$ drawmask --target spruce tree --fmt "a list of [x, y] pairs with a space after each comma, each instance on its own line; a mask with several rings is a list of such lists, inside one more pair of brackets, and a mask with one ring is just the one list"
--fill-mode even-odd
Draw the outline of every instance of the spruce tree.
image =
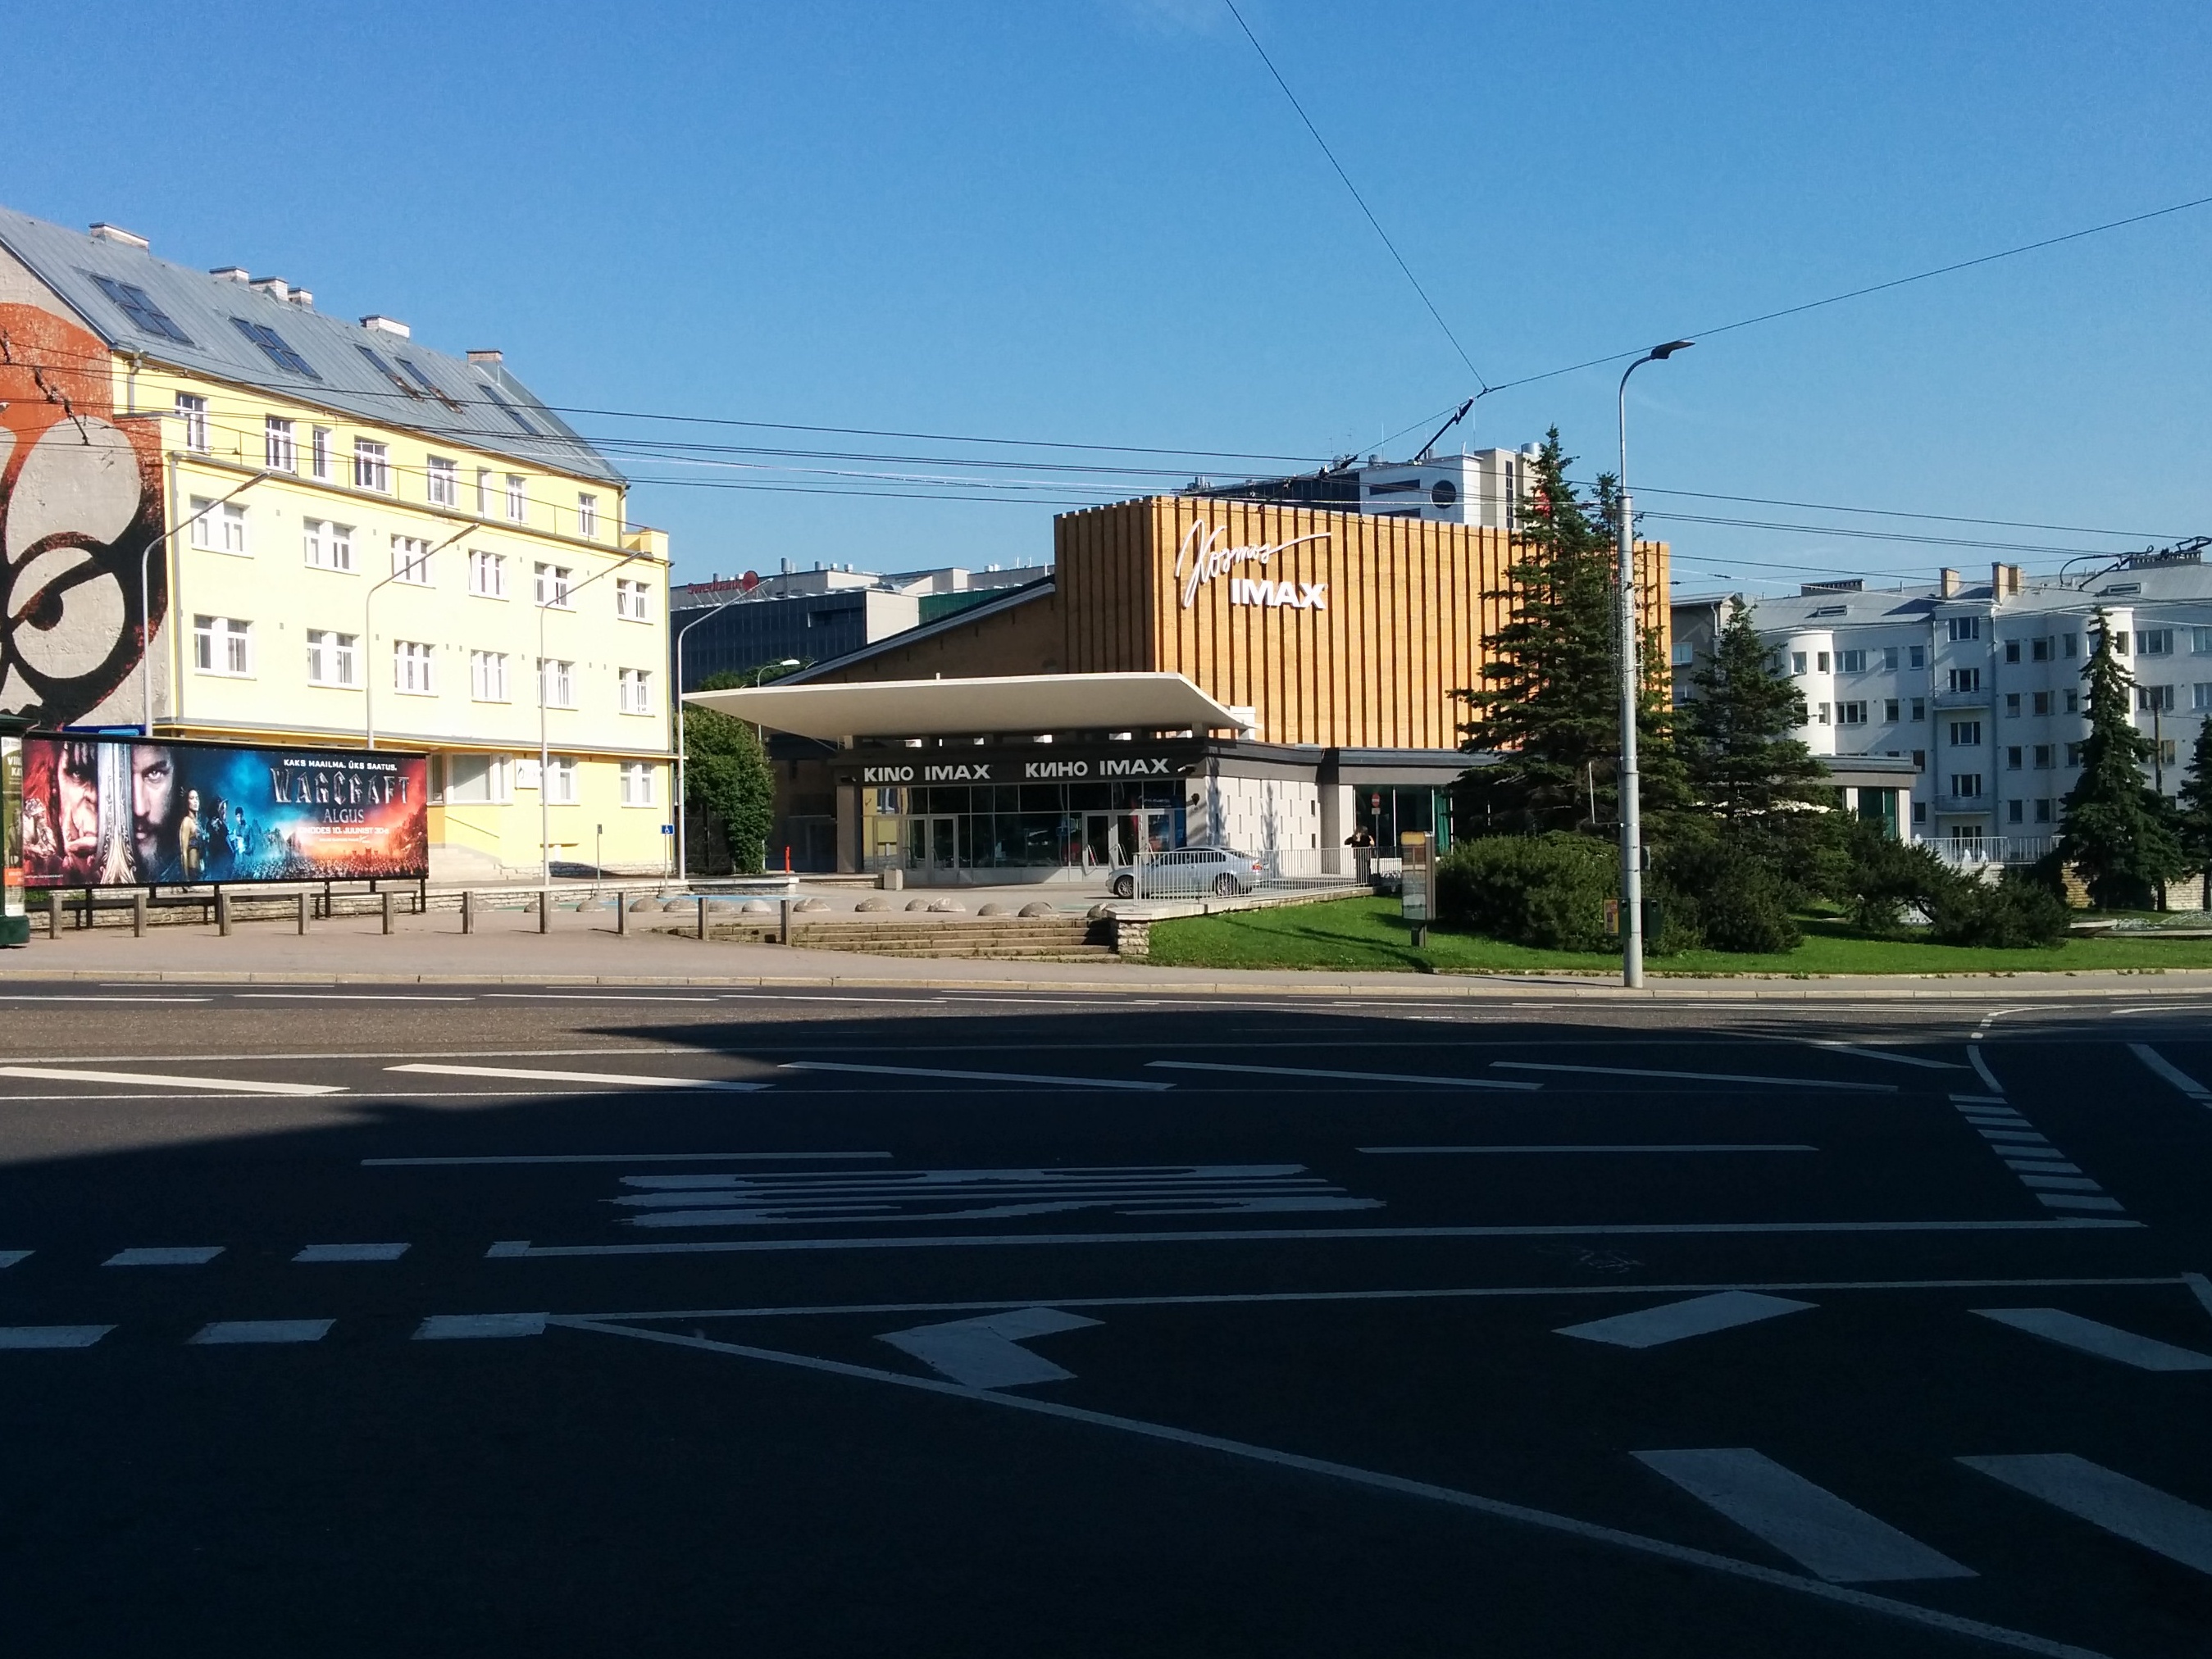
[[2191, 778], [2180, 787], [2176, 830], [2185, 863], [2199, 872], [2205, 888], [2199, 900], [2203, 908], [2212, 908], [2212, 716], [2207, 716], [2194, 743]]
[[1711, 655], [1692, 677], [1697, 695], [1677, 715], [1677, 744], [1693, 805], [1729, 825], [1763, 824], [1779, 811], [1832, 802], [1821, 765], [1794, 732], [1807, 723], [1807, 708], [1797, 683], [1778, 672], [1769, 647], [1759, 638], [1741, 598], [1735, 598]]
[[2133, 725], [2131, 702], [2134, 681], [2115, 652], [2107, 617], [2100, 608], [2092, 634], [2093, 649], [2082, 676], [2087, 685], [2088, 732], [2081, 748], [2081, 777], [2064, 799], [2064, 819], [2057, 849], [2062, 863], [2078, 868], [2095, 906], [2106, 909], [2148, 908], [2155, 887], [2179, 874], [2186, 861], [2172, 827], [2171, 806], [2143, 779], [2142, 767], [2151, 759], [2151, 744]]
[[[1555, 427], [1525, 471], [1508, 588], [1493, 595], [1511, 605], [1505, 625], [1485, 640], [1484, 685], [1455, 691], [1472, 714], [1461, 726], [1463, 748], [1499, 757], [1466, 774], [1462, 788], [1462, 833], [1577, 830], [1608, 833], [1618, 822], [1619, 704], [1613, 584], [1619, 505], [1616, 480], [1598, 478], [1594, 498], [1586, 501], [1565, 475], [1570, 465]], [[1669, 744], [1668, 699], [1649, 671], [1657, 651], [1656, 634], [1644, 641], [1644, 683], [1638, 718], [1641, 798], [1647, 819], [1658, 820], [1682, 798], [1680, 773]]]

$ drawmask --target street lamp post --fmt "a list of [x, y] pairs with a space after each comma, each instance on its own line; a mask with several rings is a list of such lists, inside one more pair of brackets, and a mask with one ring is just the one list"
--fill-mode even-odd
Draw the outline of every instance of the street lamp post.
[[[688, 881], [688, 806], [685, 784], [688, 744], [684, 721], [683, 649], [685, 637], [692, 629], [732, 606], [746, 602], [748, 595], [708, 608], [676, 631], [674, 647], [675, 678], [672, 700], [678, 738], [676, 779], [675, 824], [677, 842], [676, 878], [679, 883]], [[802, 665], [798, 659], [786, 659], [770, 666], [787, 671]]]
[[[537, 683], [540, 730], [540, 765], [538, 777], [541, 827], [541, 924], [547, 921], [550, 901], [550, 744], [547, 724], [547, 661], [545, 654], [545, 618], [555, 589], [549, 574], [544, 592], [536, 594], [538, 625]], [[644, 556], [642, 547], [631, 550], [612, 564], [561, 592], [564, 602], [586, 587]]]
[[[155, 550], [165, 547], [179, 533], [248, 489], [276, 475], [264, 469], [208, 505], [207, 508], [183, 518], [177, 525], [149, 542], [141, 553], [142, 691], [142, 735], [150, 738], [153, 726], [152, 631], [150, 608], [150, 559]], [[177, 584], [169, 584], [171, 623], [173, 629], [181, 614], [178, 603]], [[146, 418], [143, 412], [134, 417]]]
[[1626, 427], [1626, 392], [1629, 379], [1644, 363], [1664, 360], [1695, 343], [1677, 339], [1654, 348], [1625, 370], [1619, 387], [1619, 501], [1617, 595], [1619, 644], [1620, 750], [1619, 787], [1620, 818], [1621, 896], [1620, 901], [1624, 988], [1638, 989], [1643, 986], [1644, 926], [1641, 878], [1643, 859], [1638, 749], [1638, 718], [1641, 695], [1632, 506], [1628, 487]]

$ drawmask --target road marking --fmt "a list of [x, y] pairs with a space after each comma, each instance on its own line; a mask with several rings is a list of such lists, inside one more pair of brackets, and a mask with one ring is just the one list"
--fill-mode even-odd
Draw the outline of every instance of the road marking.
[[[2212, 1279], [2202, 1273], [2185, 1273], [2180, 1275], [2181, 1281], [2190, 1291], [2207, 1313], [2212, 1313]], [[18, 1253], [18, 1259], [29, 1252]]]
[[1814, 1304], [1747, 1291], [1735, 1291], [1718, 1292], [1556, 1329], [1556, 1334], [1626, 1348], [1640, 1350], [1813, 1309]]
[[1637, 1460], [1826, 1582], [1844, 1583], [1912, 1581], [1976, 1577], [1966, 1569], [1748, 1447], [1634, 1452]]
[[2202, 1572], [2212, 1574], [2212, 1512], [2070, 1453], [1960, 1457], [1960, 1462], [2114, 1534]]
[[1353, 1149], [1360, 1153], [1373, 1155], [1548, 1154], [1741, 1153], [1815, 1152], [1820, 1149], [1807, 1144], [1699, 1144], [1677, 1143], [1645, 1145], [1592, 1145], [1585, 1144], [1404, 1146], [1363, 1146]]
[[837, 1062], [801, 1061], [784, 1063], [781, 1069], [810, 1072], [830, 1072], [1102, 1088], [1161, 1092], [1176, 1085], [1161, 1082], [1074, 1076], [1006, 1073], [966, 1070], [893, 1066]]
[[268, 1082], [158, 1073], [131, 1073], [64, 1067], [9, 1065], [0, 1066], [0, 1075], [31, 1079], [157, 1085], [164, 1089], [184, 1088], [231, 1091], [242, 1093], [286, 1096], [321, 1096], [347, 1091], [344, 1085]]
[[[952, 1000], [945, 997], [878, 997], [857, 995], [787, 994], [774, 993], [727, 993], [714, 1000], [722, 1001], [737, 1000], [800, 1001], [854, 1004], [884, 1004], [895, 1006], [940, 1006]], [[1039, 999], [1001, 998], [992, 996], [961, 999], [964, 1001], [984, 1001], [995, 1006], [1004, 1003], [1046, 1000]], [[1047, 1006], [1073, 1006], [1051, 1001]]]
[[1668, 1224], [1430, 1227], [1202, 1230], [1073, 1234], [1013, 1234], [857, 1238], [728, 1239], [542, 1246], [526, 1241], [497, 1241], [485, 1250], [487, 1260], [748, 1252], [1008, 1247], [1123, 1246], [1155, 1243], [1370, 1241], [1414, 1238], [1498, 1238], [1687, 1236], [1744, 1236], [2010, 1232], [2045, 1234], [2061, 1231], [2142, 1228], [2135, 1219], [2061, 1218], [2020, 1220]]
[[424, 1062], [416, 1062], [385, 1067], [389, 1072], [597, 1084], [635, 1087], [741, 1092], [759, 1091], [773, 1085], [754, 1081], [686, 1079], [654, 1075], [583, 1072], [546, 1069], [495, 1067]]
[[0, 1271], [11, 1267], [29, 1257], [33, 1252], [28, 1249], [0, 1250]]
[[2003, 1092], [2003, 1086], [1997, 1079], [1984, 1058], [1982, 1049], [1977, 1047], [1968, 1049], [1970, 1061], [1991, 1092], [2001, 1096]]
[[137, 1247], [119, 1250], [103, 1262], [106, 1267], [189, 1266], [204, 1265], [222, 1253], [225, 1247]]
[[203, 996], [106, 996], [0, 993], [0, 1000], [12, 1001], [115, 1004], [191, 1004], [210, 1002], [213, 998]]
[[1648, 1536], [1471, 1492], [1159, 1424], [1016, 1394], [963, 1388], [958, 1384], [799, 1354], [570, 1316], [554, 1321], [568, 1328], [757, 1361], [1031, 1413], [1291, 1470], [1400, 1496], [1419, 1498], [1490, 1517], [1784, 1589], [1805, 1596], [2054, 1659], [2107, 1659], [2096, 1652], [2025, 1632]]
[[516, 994], [486, 993], [487, 1000], [568, 1000], [710, 1003], [723, 1000], [714, 996], [607, 994]]
[[550, 1164], [593, 1164], [667, 1162], [809, 1161], [888, 1159], [895, 1156], [889, 1152], [743, 1152], [462, 1156], [452, 1157], [373, 1158], [361, 1159], [362, 1167], [410, 1167]]
[[1879, 1048], [1858, 1045], [1834, 1040], [1812, 1039], [1813, 1044], [1841, 1054], [1927, 1069], [1966, 1069], [1955, 1063], [1899, 1054]]
[[1099, 1325], [1099, 1321], [1049, 1307], [1027, 1306], [979, 1317], [922, 1326], [879, 1335], [878, 1339], [907, 1352], [955, 1382], [979, 1390], [1072, 1380], [1074, 1374], [1019, 1346], [1023, 1340]]
[[354, 1000], [381, 1002], [424, 1002], [458, 1003], [473, 1001], [474, 997], [393, 994], [290, 993], [260, 993], [241, 992], [236, 994], [236, 1000]]
[[550, 1316], [542, 1313], [492, 1314], [431, 1316], [424, 1319], [413, 1334], [413, 1340], [451, 1340], [501, 1339], [542, 1335]]
[[1897, 1093], [1896, 1085], [1798, 1078], [1505, 1060], [1491, 1061], [1492, 1068], [1615, 1076], [1767, 1085], [1869, 1092]]
[[305, 1344], [319, 1341], [335, 1324], [333, 1318], [214, 1322], [204, 1326], [189, 1340], [193, 1346]]
[[97, 1324], [38, 1326], [0, 1327], [0, 1350], [66, 1349], [90, 1347], [117, 1327]]
[[2040, 1202], [2050, 1207], [2118, 1212], [2124, 1212], [2124, 1206], [2118, 1200], [2106, 1196], [2049, 1193], [2035, 1194]]
[[2130, 1043], [2130, 1049], [2145, 1066], [2163, 1079], [2201, 1105], [2212, 1107], [2212, 1091], [2167, 1060], [2148, 1044]]
[[2053, 1308], [1972, 1309], [1978, 1316], [2069, 1347], [2151, 1371], [2212, 1371], [2212, 1358]]
[[1146, 1062], [1150, 1067], [1195, 1071], [1411, 1084], [1449, 1087], [1536, 1091], [1542, 1086], [1538, 1084], [1490, 1079], [1474, 1079], [1423, 1075], [1157, 1060]]
[[405, 1242], [383, 1243], [342, 1243], [311, 1244], [304, 1247], [291, 1259], [295, 1263], [321, 1263], [395, 1261], [404, 1255], [410, 1247]]

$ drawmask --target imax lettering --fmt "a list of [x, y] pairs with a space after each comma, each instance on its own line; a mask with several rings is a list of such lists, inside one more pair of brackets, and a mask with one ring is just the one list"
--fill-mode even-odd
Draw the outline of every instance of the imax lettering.
[[1102, 777], [1138, 777], [1164, 776], [1170, 775], [1170, 763], [1166, 760], [1123, 759], [1106, 759], [1099, 763], [1099, 773]]
[[1230, 601], [1232, 605], [1243, 605], [1324, 610], [1327, 583], [1275, 582], [1242, 577], [1231, 579]]
[[989, 764], [962, 763], [958, 764], [933, 764], [924, 767], [924, 781], [933, 782], [954, 781], [990, 781], [990, 768]]
[[[1210, 528], [1205, 520], [1196, 521], [1188, 528], [1179, 550], [1174, 573], [1181, 591], [1182, 608], [1190, 608], [1200, 586], [1242, 565], [1269, 566], [1274, 556], [1305, 544], [1330, 541], [1329, 532], [1320, 532], [1283, 542], [1225, 546], [1220, 545], [1224, 532]], [[1307, 586], [1305, 599], [1239, 601], [1232, 586], [1231, 603], [1291, 604], [1297, 609], [1322, 609], [1326, 583]], [[1291, 583], [1250, 582], [1247, 585], [1276, 592], [1287, 588], [1295, 597], [1300, 585]]]

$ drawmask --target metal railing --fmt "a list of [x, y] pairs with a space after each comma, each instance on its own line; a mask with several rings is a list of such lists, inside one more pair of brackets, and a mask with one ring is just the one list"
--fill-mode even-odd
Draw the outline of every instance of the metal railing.
[[1946, 863], [1962, 868], [2001, 865], [2030, 865], [2046, 856], [2053, 849], [2053, 836], [1985, 836], [1978, 837], [1933, 839], [1922, 842]]
[[1214, 896], [1237, 896], [1356, 884], [1361, 878], [1355, 872], [1354, 848], [1270, 848], [1239, 853], [1225, 861], [1218, 848], [1192, 848], [1143, 851], [1127, 870], [1133, 882], [1133, 897], [1140, 900], [1188, 900]]

